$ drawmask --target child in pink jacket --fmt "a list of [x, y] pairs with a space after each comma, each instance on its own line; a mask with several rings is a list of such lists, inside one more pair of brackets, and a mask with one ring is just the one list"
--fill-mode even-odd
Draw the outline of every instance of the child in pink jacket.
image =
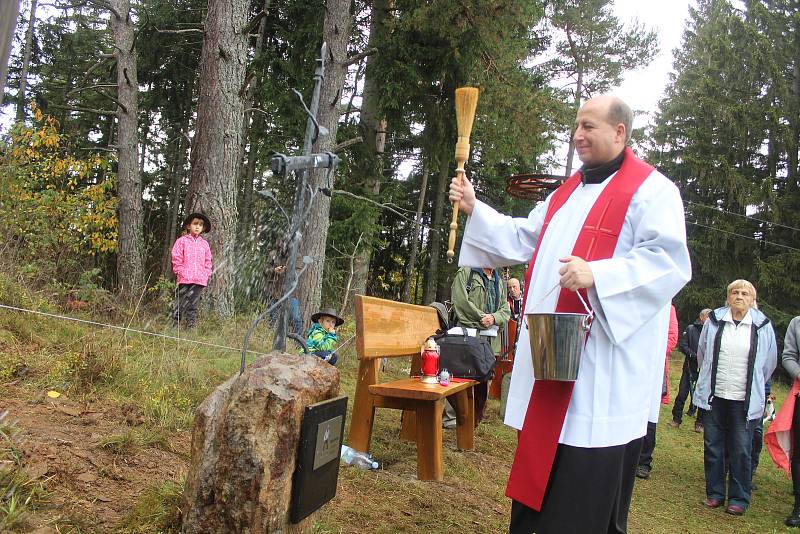
[[186, 317], [186, 326], [193, 329], [196, 325], [198, 308], [203, 288], [207, 286], [212, 270], [212, 255], [208, 242], [200, 235], [211, 230], [210, 220], [203, 213], [195, 212], [187, 216], [183, 223], [183, 233], [175, 242], [172, 249], [172, 262], [173, 270], [176, 275], [178, 287], [172, 315], [173, 327], [178, 327], [182, 318]]

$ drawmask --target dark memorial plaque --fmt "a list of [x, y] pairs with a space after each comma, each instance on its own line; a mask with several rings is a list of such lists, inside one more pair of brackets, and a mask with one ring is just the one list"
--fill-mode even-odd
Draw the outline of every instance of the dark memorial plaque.
[[297, 464], [293, 479], [292, 498], [290, 506], [290, 519], [292, 523], [297, 523], [321, 507], [335, 496], [339, 469], [339, 460], [344, 430], [347, 402], [347, 396], [343, 396], [310, 405], [305, 408], [301, 428], [297, 458]]

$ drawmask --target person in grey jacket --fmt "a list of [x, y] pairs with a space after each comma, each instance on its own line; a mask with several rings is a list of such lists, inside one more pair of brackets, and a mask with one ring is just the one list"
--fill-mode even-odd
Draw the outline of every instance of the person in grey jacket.
[[774, 331], [769, 319], [754, 306], [756, 291], [753, 285], [745, 280], [736, 280], [727, 286], [727, 306], [714, 310], [704, 325], [700, 337], [697, 354], [699, 373], [693, 403], [704, 411], [704, 462], [707, 496], [703, 505], [716, 509], [726, 501], [726, 459], [730, 465], [727, 484], [728, 514], [743, 515], [750, 503], [752, 476], [751, 456], [754, 425], [763, 417], [765, 402], [765, 383], [771, 376], [777, 364], [777, 349]]
[[[800, 526], [800, 410], [795, 402], [795, 407], [792, 418], [792, 454], [790, 466], [795, 504], [792, 511], [785, 521], [785, 525], [796, 528]], [[782, 365], [793, 381], [797, 380], [800, 375], [800, 316], [792, 318], [787, 330], [782, 357]]]

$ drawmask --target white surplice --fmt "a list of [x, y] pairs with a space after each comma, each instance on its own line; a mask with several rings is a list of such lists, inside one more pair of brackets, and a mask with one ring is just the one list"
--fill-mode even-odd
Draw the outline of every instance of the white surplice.
[[[559, 442], [576, 447], [606, 447], [625, 444], [645, 434], [650, 408], [661, 393], [671, 299], [691, 277], [690, 257], [687, 250], [683, 204], [676, 186], [660, 173], [654, 170], [635, 193], [628, 208], [616, 247], [612, 258], [589, 262], [596, 283], [588, 292], [595, 319], [582, 355], [578, 374]], [[549, 202], [549, 198], [534, 209], [527, 218], [514, 218], [501, 214], [479, 201], [467, 222], [460, 252], [459, 266], [498, 267], [528, 262], [536, 245]], [[560, 289], [547, 294], [559, 280], [560, 258], [570, 255], [587, 214], [609, 181], [610, 177], [602, 183], [579, 185], [553, 217], [543, 239], [527, 292], [525, 313], [549, 313], [554, 311]], [[534, 383], [527, 322], [522, 320], [504, 423], [521, 430]]]

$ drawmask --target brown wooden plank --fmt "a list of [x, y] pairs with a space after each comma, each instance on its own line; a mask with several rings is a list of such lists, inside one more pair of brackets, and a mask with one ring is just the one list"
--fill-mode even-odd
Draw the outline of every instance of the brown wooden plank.
[[381, 396], [433, 401], [442, 399], [454, 394], [464, 389], [471, 388], [477, 383], [473, 381], [459, 382], [451, 382], [449, 386], [442, 386], [438, 384], [427, 384], [423, 383], [417, 378], [408, 378], [385, 383], [375, 384], [368, 387], [371, 394]]
[[374, 408], [373, 399], [369, 391], [369, 385], [377, 383], [378, 369], [378, 360], [360, 360], [359, 364], [357, 381], [350, 424], [349, 438], [349, 445], [357, 451], [369, 452], [369, 449], [374, 418]]
[[372, 395], [374, 408], [383, 408], [403, 410], [412, 410], [416, 408], [413, 399], [400, 398], [394, 397], [388, 397]]
[[434, 334], [439, 327], [438, 315], [435, 309], [427, 306], [420, 306], [360, 295], [356, 295], [356, 346], [359, 358], [369, 358], [403, 356], [418, 354], [425, 339]]
[[420, 480], [428, 480], [443, 481], [442, 444], [442, 415], [444, 400], [440, 399], [434, 402], [421, 402], [416, 411], [417, 419], [417, 437], [418, 471], [417, 475]]

